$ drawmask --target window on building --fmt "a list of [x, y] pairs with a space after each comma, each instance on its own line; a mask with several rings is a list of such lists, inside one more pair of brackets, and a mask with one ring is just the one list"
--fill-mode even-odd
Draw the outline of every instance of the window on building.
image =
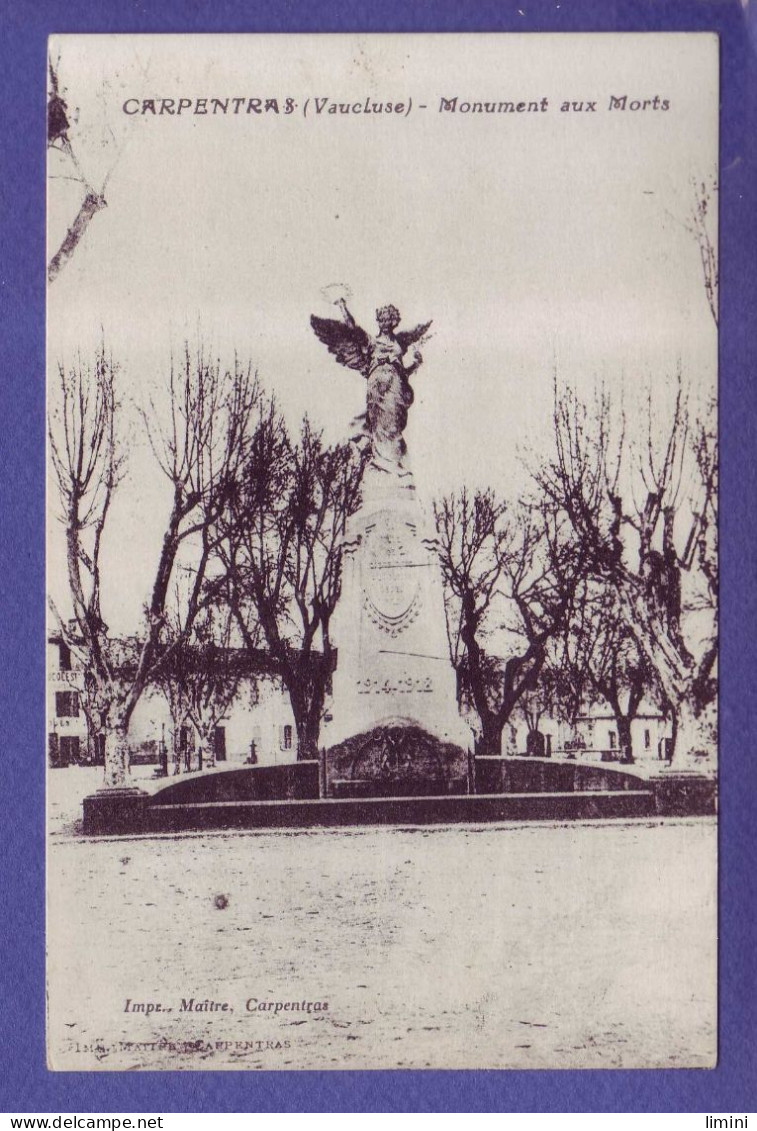
[[609, 745], [612, 750], [617, 749], [617, 737], [616, 732], [610, 730], [609, 735]]
[[293, 729], [291, 725], [285, 725], [283, 729], [283, 747], [286, 751], [292, 749]]
[[67, 717], [78, 717], [79, 713], [79, 706], [78, 693], [75, 691], [62, 691], [56, 693], [56, 716], [60, 718]]
[[59, 757], [61, 765], [68, 765], [80, 762], [80, 741], [79, 736], [67, 736], [61, 735], [59, 742]]
[[105, 765], [105, 756], [106, 734], [101, 732], [94, 736], [94, 762], [98, 765]]
[[644, 746], [647, 750], [651, 748], [651, 734], [650, 729], [646, 728], [644, 732]]
[[71, 661], [71, 652], [69, 647], [64, 642], [60, 642], [59, 647], [59, 666], [61, 671], [70, 671], [72, 666]]

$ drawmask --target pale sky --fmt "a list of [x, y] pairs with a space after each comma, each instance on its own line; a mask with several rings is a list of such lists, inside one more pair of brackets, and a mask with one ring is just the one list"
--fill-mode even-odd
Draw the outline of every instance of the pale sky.
[[[82, 169], [96, 188], [107, 178], [107, 202], [48, 293], [48, 354], [50, 365], [105, 337], [122, 366], [123, 385], [139, 397], [164, 378], [168, 357], [199, 325], [221, 354], [248, 356], [295, 425], [304, 411], [335, 440], [347, 437], [351, 419], [364, 408], [364, 381], [335, 362], [309, 328], [309, 314], [336, 315], [319, 293], [330, 282], [350, 286], [354, 317], [372, 331], [374, 308], [391, 301], [401, 309], [404, 329], [433, 318], [406, 436], [419, 489], [428, 498], [466, 482], [517, 495], [525, 479], [517, 454], [524, 444], [549, 449], [552, 371], [586, 393], [600, 377], [629, 403], [650, 382], [662, 395], [679, 362], [695, 396], [704, 398], [716, 383], [716, 334], [704, 293], [697, 243], [686, 227], [695, 201], [692, 182], [714, 177], [717, 167], [717, 38], [709, 35], [530, 35], [471, 36], [65, 37], [50, 44], [74, 122], [70, 135]], [[105, 619], [117, 632], [133, 629], [151, 583], [170, 497], [133, 417], [129, 477], [122, 487], [106, 547]], [[214, 97], [294, 98], [293, 115], [126, 116], [121, 108], [126, 99]], [[55, 153], [50, 161], [49, 244], [53, 254], [82, 197], [67, 162]], [[414, 101], [408, 116], [313, 115], [313, 99]], [[547, 113], [439, 114], [441, 97], [463, 101], [550, 100]], [[62, 601], [63, 542], [61, 526], [50, 522], [48, 587]], [[608, 111], [609, 97], [668, 100], [670, 110]], [[596, 100], [595, 113], [560, 113], [563, 100]]]

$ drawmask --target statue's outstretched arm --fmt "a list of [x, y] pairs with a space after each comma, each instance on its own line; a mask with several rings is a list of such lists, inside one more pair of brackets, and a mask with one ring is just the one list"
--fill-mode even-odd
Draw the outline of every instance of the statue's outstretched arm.
[[356, 327], [356, 322], [347, 306], [346, 301], [342, 296], [336, 301], [341, 310], [343, 319], [346, 324], [352, 328]]
[[[432, 324], [430, 320], [429, 322], [420, 324], [410, 331], [401, 331], [396, 334], [396, 338], [402, 350], [403, 356], [409, 351], [411, 347], [422, 342]], [[405, 372], [408, 376], [415, 372], [419, 368], [423, 361], [422, 355], [416, 348], [413, 352], [414, 361], [409, 365], [405, 366]]]
[[423, 360], [422, 356], [419, 351], [415, 350], [414, 353], [414, 361], [409, 365], [404, 365], [404, 361], [403, 363], [406, 376], [408, 377], [415, 373], [419, 369], [422, 364]]

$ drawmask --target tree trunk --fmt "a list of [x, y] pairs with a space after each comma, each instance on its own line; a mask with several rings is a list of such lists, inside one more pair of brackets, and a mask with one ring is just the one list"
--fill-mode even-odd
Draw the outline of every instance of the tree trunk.
[[683, 654], [669, 637], [659, 619], [650, 615], [641, 598], [624, 587], [619, 590], [621, 610], [628, 629], [633, 636], [642, 654], [656, 676], [656, 680], [664, 696], [674, 707], [691, 694], [696, 674], [690, 656]]
[[300, 703], [299, 709], [295, 710], [293, 702], [297, 740], [297, 760], [317, 759], [320, 730], [320, 724], [324, 698], [324, 693], [322, 689], [316, 689]]
[[696, 756], [699, 752], [709, 753], [712, 747], [712, 742], [706, 731], [706, 722], [696, 712], [695, 706], [690, 699], [684, 699], [674, 705], [674, 738], [671, 765], [673, 769], [685, 770], [693, 768], [699, 763]]
[[127, 783], [129, 757], [128, 736], [128, 721], [124, 720], [122, 716], [118, 716], [113, 723], [109, 720], [105, 737], [105, 761], [104, 782], [105, 788], [124, 788]]
[[546, 742], [545, 735], [538, 728], [528, 731], [527, 738], [526, 751], [529, 756], [542, 758], [546, 756]]
[[325, 680], [319, 672], [308, 672], [303, 675], [296, 671], [284, 676], [294, 718], [297, 741], [297, 761], [317, 759], [321, 720], [325, 698]]
[[213, 768], [215, 767], [215, 750], [213, 741], [215, 728], [214, 724], [204, 724], [206, 725], [195, 726], [198, 741], [197, 760], [197, 766], [198, 770]]
[[620, 762], [626, 764], [633, 764], [635, 760], [633, 753], [631, 717], [620, 713], [616, 713], [616, 722], [618, 731], [620, 754]]
[[678, 713], [676, 709], [672, 704], [668, 703], [667, 708], [671, 717], [671, 728], [670, 751], [669, 761], [674, 757], [677, 742], [678, 728]]
[[502, 756], [502, 735], [504, 724], [492, 716], [481, 719], [482, 729], [481, 736], [477, 744], [477, 754], [484, 756]]
[[172, 725], [171, 734], [171, 752], [173, 768], [173, 775], [176, 776], [181, 773], [182, 765], [181, 736], [181, 726]]
[[76, 217], [68, 230], [61, 246], [52, 259], [48, 268], [48, 282], [52, 283], [64, 265], [73, 254], [93, 217], [98, 211], [106, 207], [106, 202], [103, 196], [90, 189], [87, 193]]

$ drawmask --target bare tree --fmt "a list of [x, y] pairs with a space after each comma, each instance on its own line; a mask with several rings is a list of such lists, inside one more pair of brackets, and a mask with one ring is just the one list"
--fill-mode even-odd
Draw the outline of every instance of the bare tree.
[[[244, 652], [233, 647], [231, 614], [227, 608], [210, 605], [204, 607], [196, 619], [191, 635], [175, 648], [167, 649], [166, 662], [158, 667], [157, 679], [171, 708], [174, 730], [190, 721], [197, 736], [197, 769], [209, 768], [215, 764], [215, 732], [239, 693], [243, 680], [251, 682], [252, 696], [256, 699], [256, 676]], [[183, 630], [179, 624], [174, 630], [172, 642]], [[174, 740], [174, 749], [178, 752], [179, 746]], [[181, 759], [176, 756], [176, 764], [180, 765]]]
[[[105, 783], [115, 787], [124, 785], [128, 762], [128, 729], [133, 710], [167, 654], [182, 645], [196, 618], [213, 544], [211, 533], [241, 467], [252, 413], [259, 393], [249, 370], [224, 370], [199, 347], [194, 353], [187, 347], [181, 368], [170, 366], [168, 425], [161, 429], [155, 414], [144, 414], [153, 448], [172, 489], [172, 503], [141, 635], [128, 641], [111, 640], [101, 614], [101, 545], [112, 496], [124, 470], [116, 428], [118, 413], [114, 381], [116, 367], [103, 348], [97, 354], [94, 365], [59, 366], [59, 397], [50, 414], [50, 451], [61, 497], [67, 544], [68, 577], [76, 634], [82, 648], [90, 699], [105, 735]], [[169, 644], [163, 640], [170, 583], [183, 549], [195, 556], [193, 580], [181, 617], [181, 630]], [[65, 639], [71, 637], [61, 617], [57, 617]]]
[[239, 488], [231, 499], [222, 524], [223, 536], [218, 553], [223, 575], [216, 588], [233, 613], [246, 648], [254, 655], [262, 640], [269, 655], [272, 673], [281, 679], [289, 695], [296, 726], [298, 758], [316, 757], [321, 720], [335, 659], [330, 637], [330, 623], [341, 589], [342, 546], [347, 518], [357, 508], [364, 459], [354, 445], [325, 446], [321, 436], [305, 419], [298, 440], [293, 442], [273, 399], [261, 408]]
[[63, 267], [73, 255], [95, 215], [107, 206], [105, 194], [112, 169], [108, 173], [99, 189], [93, 185], [89, 176], [85, 173], [70, 134], [75, 127], [70, 118], [69, 106], [63, 96], [59, 74], [59, 68], [50, 58], [48, 65], [47, 142], [48, 150], [60, 153], [65, 160], [66, 173], [53, 174], [80, 183], [83, 196], [77, 213], [67, 230], [61, 245], [52, 257], [48, 266], [48, 283], [54, 282]]
[[79, 358], [69, 367], [58, 365], [58, 394], [49, 418], [50, 454], [59, 489], [61, 508], [60, 519], [65, 528], [68, 583], [73, 609], [73, 621], [64, 621], [53, 606], [62, 636], [81, 661], [85, 674], [85, 694], [87, 725], [97, 733], [103, 729], [121, 677], [101, 613], [100, 549], [113, 495], [123, 475], [123, 461], [117, 438], [116, 366], [104, 346], [99, 348], [91, 365]]
[[[169, 710], [170, 720], [170, 762], [174, 775], [181, 773], [184, 768], [185, 749], [181, 740], [189, 724], [191, 662], [188, 645], [184, 640], [185, 634], [182, 620], [175, 612], [166, 614], [160, 640], [166, 654], [156, 662], [151, 681], [163, 695]], [[182, 607], [177, 598], [174, 609]]]
[[479, 753], [500, 753], [502, 729], [508, 717], [503, 707], [504, 679], [503, 661], [488, 652], [485, 645], [487, 631], [491, 629], [491, 613], [503, 567], [503, 548], [508, 536], [506, 524], [507, 504], [491, 490], [470, 492], [465, 487], [457, 494], [453, 493], [434, 503], [434, 514], [437, 536], [435, 543], [445, 585], [445, 606], [451, 660], [456, 670], [459, 706], [471, 706], [478, 717], [480, 732]]
[[685, 219], [666, 209], [665, 213], [676, 225], [686, 230], [696, 243], [701, 269], [701, 278], [706, 299], [715, 327], [719, 322], [719, 265], [717, 232], [719, 187], [716, 170], [702, 179], [692, 177], [690, 182], [691, 202], [688, 214]]
[[[466, 488], [435, 503], [436, 545], [445, 584], [448, 631], [451, 657], [457, 671], [459, 700], [470, 703], [479, 719], [479, 753], [500, 754], [503, 729], [523, 694], [534, 687], [546, 659], [548, 641], [559, 631], [570, 610], [578, 578], [577, 563], [554, 516], [547, 507], [521, 505], [512, 512], [491, 490], [469, 493]], [[505, 660], [502, 656], [505, 633], [510, 647], [519, 649]], [[498, 631], [501, 638], [496, 652], [491, 645]]]
[[719, 321], [719, 265], [716, 232], [717, 216], [718, 183], [715, 175], [701, 182], [693, 181], [694, 201], [691, 219], [687, 227], [696, 240], [700, 256], [704, 289], [710, 311], [716, 327]]
[[717, 621], [715, 601], [717, 570], [715, 538], [717, 461], [713, 424], [701, 424], [692, 432], [689, 409], [679, 373], [674, 404], [664, 424], [649, 395], [646, 408], [646, 436], [636, 436], [629, 445], [622, 420], [615, 428], [609, 398], [601, 395], [591, 410], [568, 391], [556, 390], [554, 417], [556, 455], [536, 476], [541, 491], [567, 518], [579, 543], [588, 572], [601, 584], [610, 586], [622, 629], [630, 635], [674, 723], [674, 745], [679, 754], [705, 748], [700, 721], [715, 696], [713, 673], [717, 655]]
[[526, 753], [535, 756], [544, 756], [547, 752], [545, 737], [541, 729], [541, 723], [544, 718], [560, 722], [564, 721], [570, 717], [570, 707], [572, 703], [572, 689], [566, 678], [565, 670], [559, 660], [559, 652], [551, 641], [546, 659], [533, 686], [525, 691], [517, 705], [527, 726], [527, 742]]
[[574, 606], [573, 616], [565, 631], [559, 650], [559, 665], [564, 683], [569, 690], [573, 713], [577, 714], [581, 707], [603, 701], [612, 710], [617, 726], [621, 762], [633, 763], [632, 724], [646, 695], [657, 696], [654, 676], [619, 610], [616, 594], [612, 588], [594, 578], [589, 578], [584, 581]]

